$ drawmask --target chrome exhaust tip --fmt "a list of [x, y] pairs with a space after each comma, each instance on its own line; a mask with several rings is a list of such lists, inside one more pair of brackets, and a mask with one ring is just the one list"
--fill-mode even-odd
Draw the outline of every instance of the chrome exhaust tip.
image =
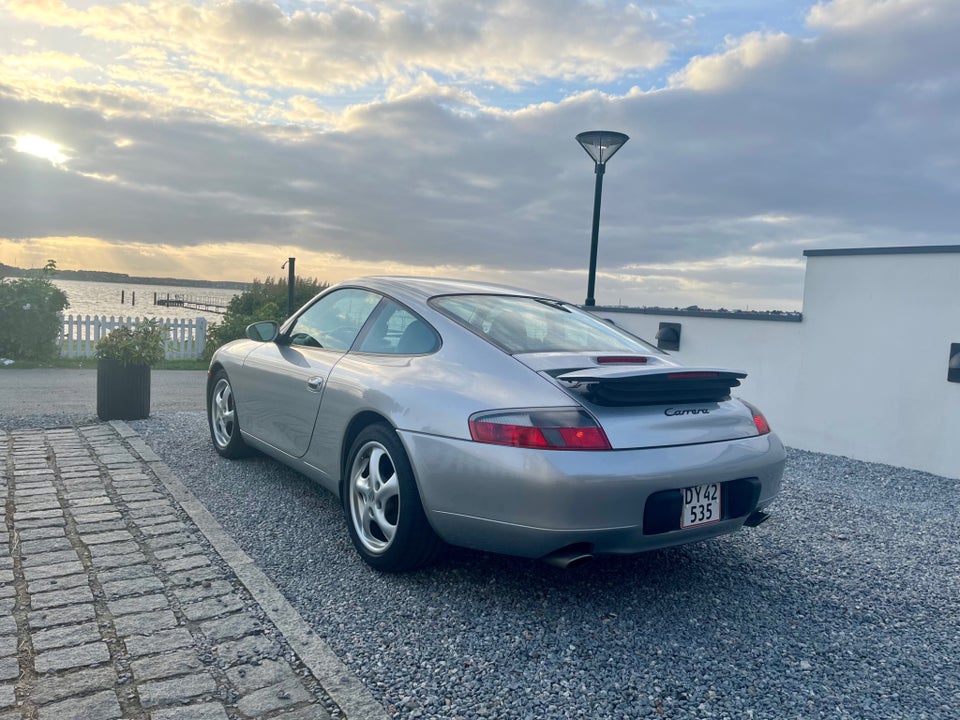
[[757, 527], [768, 519], [771, 516], [764, 511], [758, 510], [753, 513], [743, 522], [746, 527]]
[[579, 545], [573, 545], [553, 552], [541, 558], [544, 563], [564, 569], [570, 569], [585, 564], [594, 558], [593, 554], [589, 550], [589, 546]]

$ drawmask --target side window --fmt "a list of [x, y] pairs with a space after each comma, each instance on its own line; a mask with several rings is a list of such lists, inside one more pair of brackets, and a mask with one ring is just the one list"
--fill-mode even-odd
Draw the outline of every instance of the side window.
[[350, 348], [364, 324], [382, 297], [367, 290], [349, 288], [336, 291], [323, 297], [299, 316], [288, 334], [290, 345], [313, 347], [344, 351]]
[[438, 337], [431, 327], [400, 305], [390, 300], [385, 300], [378, 315], [356, 350], [369, 353], [410, 355], [432, 353], [439, 345]]

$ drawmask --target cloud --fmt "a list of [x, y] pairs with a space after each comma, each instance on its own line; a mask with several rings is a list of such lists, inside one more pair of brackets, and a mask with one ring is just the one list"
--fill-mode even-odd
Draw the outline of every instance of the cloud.
[[[585, 2], [578, 0], [520, 3], [509, 0], [486, 2], [440, 1], [417, 5], [400, 0], [361, 7], [345, 2], [310, 3], [289, 11], [267, 0], [237, 0], [191, 5], [175, 0], [109, 3], [77, 9], [60, 0], [6, 0], [6, 8], [15, 20], [71, 30], [115, 48], [128, 48], [97, 83], [102, 92], [113, 94], [118, 83], [128, 94], [147, 71], [151, 82], [182, 107], [210, 110], [184, 76], [213, 76], [222, 86], [201, 88], [219, 101], [234, 101], [229, 87], [237, 84], [275, 94], [277, 90], [318, 93], [340, 96], [362, 88], [382, 91], [424, 74], [452, 83], [482, 82], [514, 90], [549, 79], [606, 82], [661, 65], [668, 57], [669, 44], [656, 36], [662, 25], [654, 14], [630, 4]], [[264, 107], [251, 101], [246, 117], [257, 120]], [[26, 78], [20, 78], [20, 90], [26, 92]]]
[[67, 72], [88, 67], [92, 64], [78, 55], [52, 51], [46, 52], [34, 52], [19, 54], [9, 54], [0, 58], [0, 64], [6, 68], [19, 71], [36, 72], [41, 69]]
[[812, 7], [807, 18], [808, 24], [816, 28], [861, 30], [875, 28], [883, 31], [899, 26], [904, 22], [910, 22], [919, 18], [935, 16], [944, 8], [923, 0], [833, 0], [829, 2], [821, 2]]
[[704, 57], [694, 57], [684, 69], [671, 77], [671, 84], [676, 87], [687, 88], [698, 91], [715, 91], [728, 89], [740, 83], [749, 83], [754, 82], [758, 69], [767, 69], [789, 53], [793, 44], [797, 41], [784, 33], [772, 34], [752, 33], [739, 39], [727, 38], [728, 47], [723, 52]]
[[[798, 307], [804, 248], [954, 243], [960, 187], [960, 128], [950, 120], [960, 112], [960, 59], [953, 49], [960, 26], [960, 5], [951, 1], [836, 2], [811, 6], [801, 29], [751, 28], [675, 65], [680, 22], [623, 4], [559, 2], [308, 4], [260, 2], [113, 4], [11, 3], [0, 4], [0, 18], [30, 29], [38, 44], [0, 59], [0, 192], [5, 199], [0, 250], [38, 245], [68, 268], [56, 248], [95, 238], [146, 275], [160, 257], [181, 258], [183, 266], [234, 278], [295, 254], [302, 271], [330, 281], [371, 271], [481, 276], [580, 299], [584, 292], [595, 174], [573, 137], [584, 129], [624, 130], [632, 139], [608, 166], [604, 180], [597, 298], [600, 303]], [[67, 160], [57, 165], [15, 151], [9, 138], [29, 133], [62, 145]], [[162, 247], [159, 256], [124, 249]], [[216, 269], [202, 269], [221, 252]]]

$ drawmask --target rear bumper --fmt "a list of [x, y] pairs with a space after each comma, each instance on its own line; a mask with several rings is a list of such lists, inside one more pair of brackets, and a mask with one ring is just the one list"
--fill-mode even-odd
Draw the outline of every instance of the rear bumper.
[[[531, 450], [489, 445], [443, 437], [400, 432], [412, 462], [428, 519], [438, 535], [451, 544], [528, 557], [541, 557], [571, 544], [587, 544], [594, 553], [632, 553], [701, 540], [737, 531], [752, 511], [766, 507], [779, 492], [785, 461], [785, 449], [774, 434], [723, 442], [667, 448], [595, 452]], [[746, 506], [742, 500], [728, 506], [737, 513], [712, 524], [686, 530], [670, 529], [671, 519], [654, 523], [649, 512], [673, 514], [669, 491], [702, 484], [748, 482], [752, 493]], [[743, 485], [728, 485], [742, 495]]]

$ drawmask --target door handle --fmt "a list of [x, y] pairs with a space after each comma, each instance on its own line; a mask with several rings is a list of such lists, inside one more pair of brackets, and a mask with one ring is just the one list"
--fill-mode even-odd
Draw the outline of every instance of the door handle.
[[314, 376], [309, 378], [306, 382], [308, 387], [310, 391], [315, 392], [319, 392], [322, 388], [324, 380], [323, 378], [318, 376]]

